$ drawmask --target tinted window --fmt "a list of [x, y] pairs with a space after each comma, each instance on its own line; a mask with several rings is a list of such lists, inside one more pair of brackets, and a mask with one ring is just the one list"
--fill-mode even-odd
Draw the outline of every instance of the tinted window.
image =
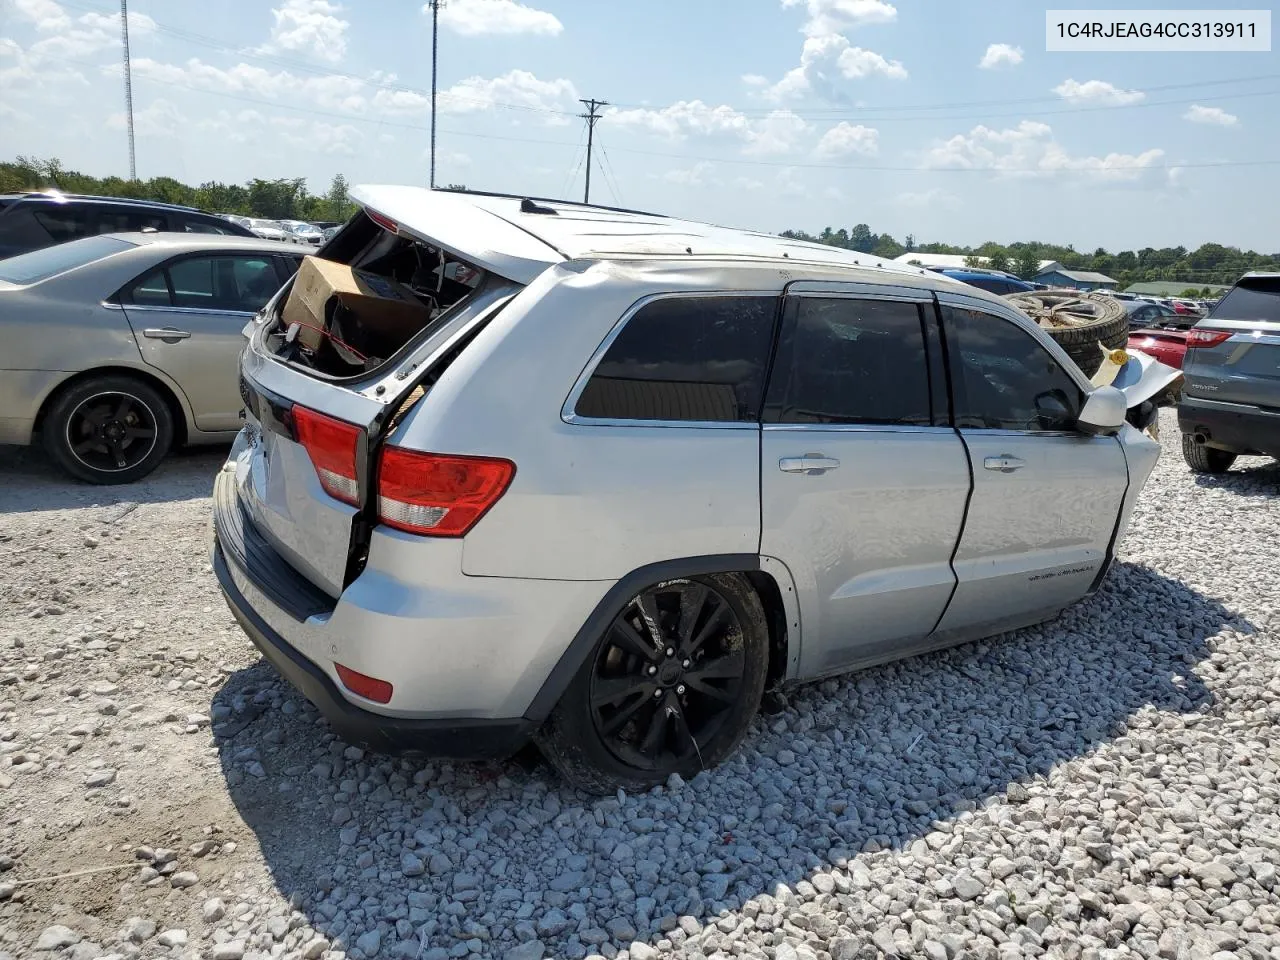
[[999, 279], [977, 278], [965, 280], [968, 284], [993, 293], [1003, 295], [1009, 291], [1010, 287], [1009, 282]]
[[190, 219], [185, 222], [185, 232], [190, 233], [197, 233], [223, 235], [232, 235], [234, 231], [216, 223], [199, 220], [194, 220]]
[[143, 210], [102, 206], [96, 210], [96, 233], [139, 232], [146, 228], [164, 231], [166, 224], [164, 216]]
[[181, 307], [254, 312], [259, 309], [280, 285], [269, 256], [245, 257], [218, 257], [194, 257], [171, 264], [168, 271], [174, 306]]
[[1045, 430], [1073, 430], [1084, 395], [1069, 374], [1037, 340], [1011, 322], [989, 314], [953, 307], [943, 308], [944, 327], [952, 355], [956, 427], [974, 429]]
[[89, 263], [109, 255], [132, 248], [133, 244], [115, 238], [99, 236], [86, 238], [70, 243], [45, 248], [5, 259], [0, 261], [0, 280], [21, 284], [35, 283], [57, 274]]
[[926, 425], [932, 424], [930, 374], [920, 306], [909, 303], [852, 299], [825, 299], [802, 297], [788, 313], [771, 382], [765, 417], [768, 422], [841, 424], [846, 423]]
[[1213, 318], [1280, 323], [1280, 278], [1243, 281], [1231, 290], [1212, 310], [1209, 316]]
[[645, 305], [633, 316], [606, 351], [577, 402], [575, 412], [584, 417], [636, 420], [698, 421], [757, 421], [777, 302], [769, 297], [725, 297], [721, 298], [668, 298]]
[[126, 304], [157, 306], [171, 306], [171, 301], [169, 288], [166, 280], [165, 273], [162, 269], [156, 269], [146, 274], [131, 287], [124, 295], [123, 299]]
[[90, 212], [84, 207], [71, 205], [49, 204], [34, 209], [33, 213], [36, 220], [57, 244], [86, 236], [96, 232], [91, 225]]

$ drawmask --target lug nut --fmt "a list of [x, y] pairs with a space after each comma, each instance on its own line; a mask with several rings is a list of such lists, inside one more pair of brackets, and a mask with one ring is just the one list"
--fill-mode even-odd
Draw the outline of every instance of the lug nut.
[[657, 667], [652, 665], [648, 667], [647, 671], [649, 675], [655, 675], [657, 672]]
[[654, 698], [661, 698], [662, 694], [662, 690], [659, 688], [654, 691]]
[[674, 648], [668, 647], [665, 652], [665, 654], [668, 658], [674, 656], [675, 652]]
[[682, 684], [677, 686], [676, 691], [678, 694], [683, 695], [686, 691], [686, 687]]
[[682, 668], [686, 669], [690, 667], [691, 663], [690, 659], [686, 659], [682, 661]]

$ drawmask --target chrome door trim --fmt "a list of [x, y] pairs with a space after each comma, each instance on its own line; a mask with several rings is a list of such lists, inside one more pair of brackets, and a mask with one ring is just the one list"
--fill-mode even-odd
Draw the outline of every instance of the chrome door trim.
[[934, 299], [933, 289], [882, 283], [847, 281], [830, 281], [800, 280], [791, 282], [784, 288], [783, 295], [787, 297], [819, 297], [826, 298], [887, 300], [928, 303]]
[[565, 424], [582, 425], [644, 427], [683, 427], [709, 429], [759, 429], [759, 423], [754, 421], [685, 421], [663, 420], [631, 420], [586, 417], [575, 414], [575, 407], [600, 361], [634, 315], [650, 303], [666, 299], [697, 299], [735, 297], [765, 297], [781, 301], [782, 295], [779, 291], [747, 290], [717, 290], [713, 291], [676, 291], [648, 295], [634, 302], [613, 326], [589, 359], [573, 385], [562, 406], [560, 417]]
[[251, 317], [255, 315], [256, 311], [245, 311], [208, 308], [126, 304], [103, 304], [106, 306], [125, 310], [129, 312], [150, 313], [171, 313], [206, 316]]
[[787, 423], [766, 423], [762, 425], [765, 431], [814, 432], [830, 433], [835, 432], [858, 433], [916, 433], [932, 435], [955, 435], [955, 430], [949, 426], [923, 426], [911, 425], [846, 423], [836, 424], [806, 423], [793, 424]]

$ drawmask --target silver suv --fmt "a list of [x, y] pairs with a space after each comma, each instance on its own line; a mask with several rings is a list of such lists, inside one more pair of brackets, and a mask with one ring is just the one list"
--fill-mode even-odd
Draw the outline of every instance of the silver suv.
[[1280, 273], [1247, 273], [1189, 333], [1184, 361], [1185, 388], [1178, 410], [1184, 457], [1194, 472], [1221, 473], [1229, 469], [1238, 455], [1266, 455], [1280, 459]]
[[280, 319], [286, 288], [251, 326], [240, 372], [246, 424], [216, 484], [213, 565], [234, 615], [267, 658], [324, 713], [341, 736], [378, 748], [469, 758], [510, 753], [532, 738], [567, 778], [588, 789], [640, 788], [718, 764], [742, 741], [766, 687], [822, 677], [1042, 621], [1098, 587], [1159, 446], [1126, 423], [1126, 396], [1112, 386], [1094, 388], [1055, 344], [1003, 300], [935, 273], [829, 247], [594, 206], [397, 187], [366, 187], [353, 194], [364, 209], [328, 244], [325, 255], [408, 285], [428, 308], [421, 323], [373, 328], [338, 312], [306, 341]]

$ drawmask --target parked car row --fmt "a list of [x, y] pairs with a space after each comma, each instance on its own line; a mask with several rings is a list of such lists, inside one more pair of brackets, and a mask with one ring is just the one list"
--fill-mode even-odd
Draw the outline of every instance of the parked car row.
[[260, 238], [306, 244], [317, 247], [336, 231], [339, 224], [329, 221], [312, 223], [296, 220], [273, 220], [261, 218], [253, 218], [232, 214], [217, 214], [223, 218], [241, 226]]

